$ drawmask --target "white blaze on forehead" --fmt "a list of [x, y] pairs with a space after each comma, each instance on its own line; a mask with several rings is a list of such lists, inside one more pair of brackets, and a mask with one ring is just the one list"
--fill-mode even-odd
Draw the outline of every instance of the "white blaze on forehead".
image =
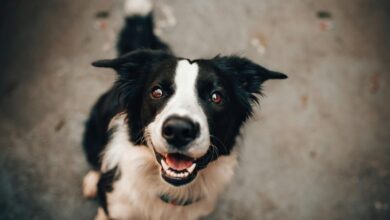
[[195, 63], [191, 64], [188, 60], [182, 60], [178, 62], [174, 80], [176, 88], [175, 94], [171, 101], [176, 103], [177, 107], [191, 108], [198, 103], [197, 99], [196, 90], [196, 81], [198, 74], [199, 66]]
[[170, 99], [162, 112], [164, 116], [179, 115], [177, 116], [187, 117], [200, 124], [202, 130], [202, 126], [206, 126], [205, 122], [207, 121], [205, 114], [198, 100], [198, 94], [196, 86], [199, 70], [199, 66], [195, 63], [190, 63], [187, 59], [178, 61], [175, 73], [174, 82], [175, 89], [174, 94]]

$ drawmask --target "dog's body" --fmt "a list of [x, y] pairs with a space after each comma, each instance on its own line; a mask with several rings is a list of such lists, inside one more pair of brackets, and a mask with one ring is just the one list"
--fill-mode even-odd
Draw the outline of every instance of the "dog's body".
[[232, 177], [238, 160], [234, 146], [242, 124], [251, 116], [253, 103], [257, 101], [254, 93], [260, 93], [262, 83], [269, 79], [281, 79], [287, 77], [283, 74], [270, 71], [246, 59], [232, 56], [207, 59], [190, 60], [176, 57], [170, 52], [168, 47], [153, 34], [153, 25], [151, 13], [151, 2], [144, 0], [127, 0], [125, 8], [128, 14], [124, 28], [118, 42], [118, 50], [121, 56], [117, 59], [97, 61], [94, 66], [114, 68], [120, 76], [112, 88], [100, 98], [93, 108], [87, 124], [84, 139], [84, 145], [88, 160], [94, 168], [84, 179], [84, 194], [88, 197], [98, 196], [101, 207], [98, 212], [97, 219], [197, 219], [210, 213], [213, 209], [218, 196]]

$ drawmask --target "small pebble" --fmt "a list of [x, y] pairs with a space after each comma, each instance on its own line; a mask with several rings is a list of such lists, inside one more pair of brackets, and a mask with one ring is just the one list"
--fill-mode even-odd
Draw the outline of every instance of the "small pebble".
[[95, 16], [96, 18], [103, 19], [108, 18], [110, 15], [111, 14], [107, 11], [100, 11], [96, 13]]
[[321, 10], [323, 11], [318, 11], [317, 13], [317, 17], [323, 19], [328, 19], [332, 18], [332, 16], [330, 12], [329, 11], [325, 11]]

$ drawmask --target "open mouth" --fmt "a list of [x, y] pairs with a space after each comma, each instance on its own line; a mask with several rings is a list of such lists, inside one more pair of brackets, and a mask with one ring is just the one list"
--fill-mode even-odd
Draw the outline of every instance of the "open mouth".
[[155, 151], [156, 158], [161, 167], [162, 178], [167, 182], [175, 186], [179, 186], [187, 184], [194, 180], [197, 174], [198, 168], [197, 170], [197, 165], [196, 160], [192, 158], [178, 153], [169, 153], [163, 155]]

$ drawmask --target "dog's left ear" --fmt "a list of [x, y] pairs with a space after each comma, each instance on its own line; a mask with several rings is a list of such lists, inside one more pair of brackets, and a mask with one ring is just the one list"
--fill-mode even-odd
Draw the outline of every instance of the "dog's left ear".
[[250, 97], [252, 94], [261, 92], [261, 84], [267, 80], [274, 79], [285, 79], [288, 77], [282, 73], [269, 70], [259, 65], [254, 63], [248, 59], [235, 56], [226, 56], [222, 57], [218, 56], [211, 60], [214, 65], [221, 72], [230, 76], [238, 85], [242, 89], [247, 92]]

